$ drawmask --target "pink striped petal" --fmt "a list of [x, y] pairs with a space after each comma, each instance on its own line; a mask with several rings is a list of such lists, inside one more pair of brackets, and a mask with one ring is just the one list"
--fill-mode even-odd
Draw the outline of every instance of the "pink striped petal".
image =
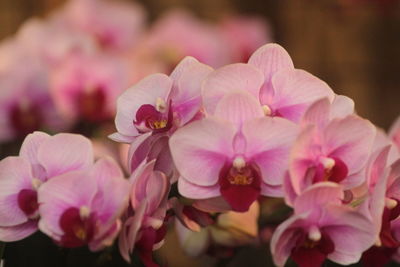
[[170, 139], [169, 144], [174, 162], [180, 174], [188, 181], [200, 186], [211, 186], [216, 184], [218, 180], [220, 171], [227, 160], [234, 155], [233, 146], [233, 141], [235, 133], [235, 129], [233, 125], [217, 118], [208, 118], [200, 121], [196, 121], [176, 131]]
[[282, 185], [284, 175], [288, 168], [289, 149], [291, 148], [292, 144], [298, 133], [298, 126], [287, 120], [280, 118], [263, 117], [261, 118], [250, 120], [244, 123], [242, 131], [247, 143], [245, 155], [249, 160], [257, 164], [261, 171], [262, 179], [265, 183], [273, 186]]
[[93, 164], [93, 149], [90, 140], [80, 135], [74, 134], [62, 133], [53, 136], [44, 141], [39, 148], [39, 150], [37, 155], [39, 163], [45, 168], [48, 179], [49, 178], [69, 171], [88, 168]]
[[21, 190], [26, 189], [33, 189], [32, 182], [33, 177], [32, 176], [30, 164], [24, 159], [20, 157], [7, 157], [0, 162], [0, 226], [6, 227], [7, 226], [14, 226], [25, 222], [28, 220], [27, 216], [20, 208], [18, 202], [18, 195]]
[[235, 64], [225, 66], [212, 72], [204, 82], [202, 88], [204, 110], [209, 114], [213, 114], [217, 104], [222, 97], [227, 93], [237, 90], [243, 90], [247, 91], [258, 99], [259, 97], [259, 92], [263, 82], [263, 75], [255, 68], [246, 64], [237, 63]]
[[0, 227], [0, 241], [5, 242], [12, 242], [21, 240], [31, 235], [37, 231], [38, 229], [37, 225], [37, 221], [33, 220], [30, 220], [20, 225], [5, 227]]

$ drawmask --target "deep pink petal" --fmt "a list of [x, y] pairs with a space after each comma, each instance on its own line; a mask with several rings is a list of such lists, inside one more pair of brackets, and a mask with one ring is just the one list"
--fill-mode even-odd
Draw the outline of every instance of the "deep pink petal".
[[173, 159], [176, 166], [181, 175], [189, 182], [202, 186], [211, 186], [217, 184], [219, 172], [226, 160], [234, 155], [233, 150], [233, 140], [235, 133], [234, 125], [216, 118], [208, 118], [203, 120], [194, 122], [176, 131], [170, 139], [169, 143]]
[[228, 65], [216, 70], [210, 74], [204, 82], [202, 87], [203, 103], [205, 110], [208, 114], [213, 114], [217, 104], [222, 97], [227, 93], [237, 90], [243, 90], [247, 91], [258, 99], [259, 95], [259, 92], [263, 82], [263, 76], [257, 69], [252, 66], [245, 64], [238, 63], [236, 64]]

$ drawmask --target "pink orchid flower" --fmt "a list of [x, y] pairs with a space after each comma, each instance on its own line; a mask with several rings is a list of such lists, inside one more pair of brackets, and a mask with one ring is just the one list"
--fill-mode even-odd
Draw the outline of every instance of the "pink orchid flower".
[[75, 170], [80, 170], [89, 168], [92, 164], [93, 158], [92, 149], [89, 140], [81, 136], [72, 134], [59, 134], [51, 136], [41, 132], [36, 132], [27, 136], [22, 146], [18, 157], [7, 157], [0, 162], [0, 186], [1, 190], [0, 197], [1, 212], [0, 221], [0, 241], [14, 241], [22, 239], [28, 236], [37, 230], [37, 224], [39, 217], [38, 189], [48, 180], [56, 176]]
[[203, 21], [197, 18], [189, 12], [181, 9], [174, 9], [164, 14], [155, 22], [133, 52], [132, 57], [134, 64], [133, 68], [139, 73], [138, 77], [143, 77], [151, 73], [158, 72], [169, 74], [185, 56], [191, 56], [203, 63], [215, 67], [219, 67], [225, 64], [229, 63], [229, 52], [227, 48], [229, 45], [221, 35], [216, 26]]
[[118, 165], [111, 158], [98, 160], [91, 168], [83, 170], [72, 171], [54, 177], [40, 187], [38, 193], [39, 211], [41, 215], [39, 223], [39, 227], [41, 231], [48, 235], [60, 245], [66, 247], [76, 247], [88, 244], [91, 251], [97, 251], [111, 245], [119, 232], [121, 225], [120, 217], [127, 207], [130, 186], [128, 181], [124, 179], [123, 175]]
[[267, 43], [271, 42], [272, 36], [268, 23], [263, 18], [252, 16], [231, 15], [224, 18], [219, 25], [219, 29], [224, 37], [230, 45], [228, 48], [231, 48], [231, 62], [248, 62], [250, 57], [256, 49]]
[[282, 196], [281, 187], [284, 173], [287, 169], [289, 148], [297, 135], [297, 126], [288, 120], [277, 118], [264, 117], [260, 106], [254, 104], [258, 101], [251, 95], [245, 92], [237, 91], [231, 94], [227, 94], [217, 105], [215, 116], [211, 116], [201, 120], [193, 122], [177, 130], [171, 138], [169, 142], [174, 163], [181, 176], [178, 181], [178, 188], [181, 195], [194, 199], [206, 199], [221, 196], [229, 203], [234, 211], [247, 211], [249, 207], [260, 195], [273, 196]]
[[[24, 61], [10, 62], [4, 68], [3, 72], [0, 71], [0, 142], [10, 141], [17, 138], [22, 138], [33, 131], [40, 130], [45, 130], [58, 131], [68, 127], [68, 124], [62, 120], [60, 115], [57, 111], [55, 106], [48, 91], [49, 87], [47, 82], [48, 74], [43, 62], [36, 58], [26, 55], [25, 60], [31, 60], [28, 68], [24, 63]], [[13, 59], [18, 60], [25, 54], [21, 51], [14, 51]]]
[[115, 103], [117, 98], [125, 86], [127, 86], [128, 80], [125, 64], [117, 58], [97, 55], [82, 55], [78, 56], [72, 56], [65, 60], [51, 75], [50, 89], [57, 107], [66, 120], [71, 121], [75, 121], [79, 119], [91, 122], [100, 122], [113, 117], [115, 113]]
[[[44, 64], [49, 68], [54, 67], [61, 63], [70, 56], [78, 55], [87, 53], [91, 53], [97, 49], [95, 43], [88, 35], [73, 28], [69, 24], [64, 21], [58, 13], [50, 16], [45, 19], [33, 18], [24, 23], [18, 31], [15, 37], [16, 41], [26, 53], [33, 55], [42, 59]], [[42, 44], [46, 41], [46, 45]]]
[[113, 51], [122, 52], [127, 50], [136, 45], [144, 30], [146, 15], [142, 7], [137, 4], [122, 2], [113, 2], [101, 0], [71, 0], [65, 6], [60, 15], [66, 22], [79, 31], [83, 32], [93, 37], [100, 47]]
[[155, 160], [148, 163], [143, 162], [132, 174], [130, 180], [132, 184], [130, 203], [130, 208], [126, 214], [123, 226], [119, 238], [119, 247], [121, 255], [127, 262], [131, 261], [130, 256], [135, 248], [137, 249], [142, 260], [147, 266], [156, 266], [152, 259], [152, 251], [161, 246], [166, 233], [166, 228], [165, 223], [168, 204], [167, 200], [170, 186], [168, 179], [162, 172], [154, 170]]
[[129, 153], [129, 162], [128, 166], [132, 172], [140, 163], [146, 160], [148, 162], [156, 158], [156, 169], [162, 171], [169, 176], [173, 176], [174, 170], [169, 150], [168, 143], [169, 136], [179, 127], [183, 126], [194, 118], [201, 108], [200, 85], [205, 76], [212, 71], [210, 67], [200, 63], [195, 58], [187, 57], [180, 63], [169, 77], [163, 74], [155, 74], [148, 77], [126, 91], [118, 98], [115, 122], [118, 132], [109, 137], [115, 141], [132, 143]]
[[[324, 99], [315, 103], [306, 114], [303, 119], [305, 126], [293, 146], [290, 157], [289, 171], [290, 185], [295, 193], [299, 194], [312, 184], [324, 181], [329, 181], [338, 183], [344, 186], [345, 191], [360, 185], [366, 180], [365, 168], [371, 153], [374, 138], [376, 131], [374, 126], [368, 121], [354, 115], [346, 115], [351, 109], [339, 109], [329, 103], [328, 99]], [[338, 109], [340, 112], [336, 113]]]
[[400, 189], [399, 185], [400, 181], [400, 160], [395, 161], [388, 169], [383, 158], [388, 159], [389, 147], [385, 147], [379, 155], [370, 169], [369, 174], [369, 191], [374, 190], [370, 196], [369, 211], [376, 224], [378, 235], [375, 245], [368, 250], [363, 254], [362, 261], [364, 266], [373, 267], [381, 266], [389, 262], [396, 252], [400, 247], [400, 227], [399, 223], [400, 207]]
[[396, 119], [396, 120], [391, 127], [389, 133], [390, 138], [391, 138], [396, 145], [399, 151], [400, 151], [400, 117]]
[[267, 44], [258, 49], [250, 58], [248, 64], [242, 64], [240, 63], [228, 65], [218, 69], [209, 75], [203, 84], [202, 88], [203, 92], [203, 100], [205, 111], [209, 114], [213, 114], [217, 104], [222, 97], [228, 92], [235, 90], [244, 90], [250, 93], [256, 97], [266, 116], [274, 116], [283, 117], [293, 121], [298, 122], [307, 108], [316, 100], [327, 96], [332, 101], [334, 97], [334, 93], [327, 84], [316, 77], [303, 70], [294, 69], [292, 60], [286, 51], [280, 46], [276, 44]]
[[372, 223], [366, 216], [350, 207], [342, 204], [344, 196], [342, 186], [329, 182], [324, 182], [312, 186], [302, 193], [296, 200], [294, 204], [294, 214], [277, 228], [274, 233], [271, 242], [271, 251], [274, 261], [277, 266], [284, 266], [289, 256], [301, 267], [320, 267], [326, 258], [340, 264], [346, 265], [358, 262], [363, 251], [369, 248], [375, 241], [375, 236], [371, 231], [373, 227]]

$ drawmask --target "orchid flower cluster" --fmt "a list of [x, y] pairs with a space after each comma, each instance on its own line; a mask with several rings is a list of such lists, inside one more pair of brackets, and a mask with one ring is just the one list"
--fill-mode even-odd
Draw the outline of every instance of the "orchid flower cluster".
[[213, 24], [206, 22], [183, 10], [172, 10], [161, 17], [151, 25], [147, 22], [147, 12], [139, 4], [119, 1], [95, 0], [71, 0], [45, 18], [34, 18], [27, 21], [14, 36], [0, 43], [0, 109], [0, 143], [22, 140], [25, 135], [36, 130], [42, 130], [48, 132], [72, 131], [92, 135], [93, 129], [113, 119], [117, 97], [130, 85], [153, 72], [162, 72], [169, 73], [182, 58], [187, 55], [194, 56], [206, 64], [216, 67], [241, 60], [246, 61], [249, 55], [259, 46], [270, 41], [269, 33], [266, 22], [259, 18], [230, 15]]
[[[110, 157], [94, 158], [92, 145], [87, 138], [76, 134], [62, 133], [51, 136], [42, 132], [34, 132], [26, 137], [17, 156], [4, 158], [0, 163], [0, 241], [18, 241], [39, 230], [53, 239], [58, 245], [70, 248], [86, 245], [95, 252], [113, 244], [116, 239], [122, 257], [129, 263], [134, 252], [148, 266], [158, 266], [153, 259], [152, 252], [162, 246], [169, 226], [174, 223], [180, 241], [188, 254], [195, 256], [207, 253], [218, 256], [218, 248], [231, 248], [268, 241], [275, 265], [283, 267], [289, 257], [301, 267], [321, 266], [326, 259], [346, 266], [361, 260], [365, 266], [381, 266], [392, 259], [400, 261], [400, 120], [394, 123], [389, 135], [355, 113], [353, 100], [345, 96], [336, 95], [326, 83], [306, 71], [295, 68], [289, 54], [278, 44], [267, 44], [255, 51], [246, 63], [236, 63], [214, 69], [192, 57], [185, 57], [169, 75], [158, 73], [145, 77], [118, 97], [115, 124], [117, 130], [110, 138], [130, 145], [127, 161], [128, 179], [119, 165]], [[263, 229], [257, 223], [262, 205], [275, 202], [281, 198], [290, 210], [276, 226]]]

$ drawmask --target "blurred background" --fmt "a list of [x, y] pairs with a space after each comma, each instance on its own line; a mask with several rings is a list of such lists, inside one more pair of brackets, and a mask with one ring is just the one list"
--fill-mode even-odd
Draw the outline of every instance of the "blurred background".
[[[202, 18], [210, 20], [217, 20], [221, 14], [228, 12], [237, 12], [241, 14], [259, 15], [267, 19], [270, 25], [273, 40], [283, 45], [292, 57], [296, 67], [305, 69], [324, 80], [338, 93], [345, 94], [355, 99], [357, 111], [360, 115], [364, 116], [381, 127], [387, 128], [400, 113], [400, 77], [399, 73], [400, 67], [400, 9], [398, 1], [392, 0], [305, 0], [301, 1], [279, 0], [217, 0], [141, 0], [140, 2], [147, 10], [150, 20], [154, 20], [170, 8], [178, 6], [187, 8]], [[16, 32], [21, 24], [27, 19], [33, 16], [43, 16], [63, 4], [65, 0], [1, 0], [0, 5], [0, 38], [4, 38]]]

